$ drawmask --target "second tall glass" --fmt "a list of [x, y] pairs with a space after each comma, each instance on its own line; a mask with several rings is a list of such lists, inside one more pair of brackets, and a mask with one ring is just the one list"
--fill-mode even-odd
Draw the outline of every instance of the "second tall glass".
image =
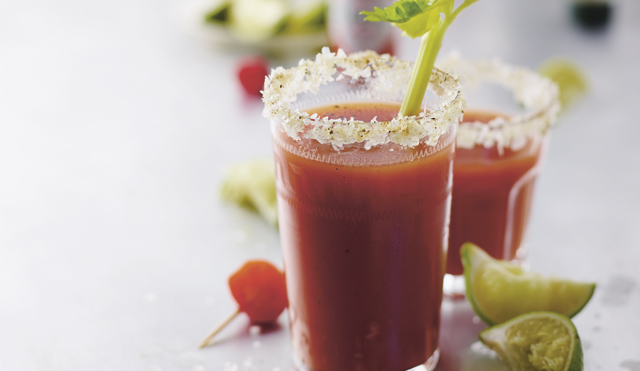
[[454, 184], [448, 258], [445, 281], [445, 295], [456, 296], [464, 294], [463, 269], [459, 252], [462, 244], [471, 242], [479, 246], [495, 258], [510, 261], [522, 261], [524, 253], [523, 246], [531, 208], [535, 180], [540, 170], [548, 141], [548, 130], [555, 121], [559, 110], [557, 86], [549, 80], [528, 69], [507, 65], [495, 60], [464, 60], [452, 55], [440, 63], [442, 67], [458, 76], [469, 98], [469, 107], [466, 111], [457, 135], [457, 147], [454, 168]]

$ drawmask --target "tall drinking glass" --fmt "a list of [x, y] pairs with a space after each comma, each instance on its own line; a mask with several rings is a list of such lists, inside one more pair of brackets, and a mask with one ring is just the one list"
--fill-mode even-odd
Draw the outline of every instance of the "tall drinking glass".
[[559, 110], [558, 91], [556, 85], [549, 80], [530, 70], [504, 64], [495, 60], [464, 61], [455, 55], [439, 63], [440, 67], [457, 75], [465, 89], [469, 104], [457, 134], [457, 145], [454, 169], [454, 182], [450, 232], [444, 292], [449, 296], [462, 296], [464, 292], [463, 268], [460, 257], [460, 246], [467, 241], [479, 246], [495, 258], [510, 261], [523, 262], [524, 256], [523, 244], [530, 214], [535, 180], [540, 171], [548, 140], [548, 130], [555, 121]]
[[432, 369], [437, 361], [440, 309], [447, 244], [456, 127], [464, 105], [456, 78], [434, 69], [422, 114], [414, 117], [398, 117], [399, 108], [411, 75], [412, 63], [368, 52], [347, 56], [343, 53], [333, 54], [326, 49], [313, 61], [302, 61], [296, 68], [274, 70], [264, 86], [265, 116], [271, 120], [276, 170], [279, 220], [289, 303], [289, 316], [293, 351], [296, 364], [302, 370], [358, 371]]

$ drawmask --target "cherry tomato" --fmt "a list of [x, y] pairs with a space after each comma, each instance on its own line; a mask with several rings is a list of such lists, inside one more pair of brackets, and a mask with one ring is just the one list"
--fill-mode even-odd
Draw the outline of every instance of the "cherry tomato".
[[228, 283], [232, 294], [239, 306], [240, 311], [245, 312], [254, 323], [263, 324], [275, 322], [279, 316], [288, 305], [286, 293], [286, 286], [284, 274], [280, 270], [270, 263], [262, 260], [253, 260], [247, 262], [236, 272], [230, 277]]

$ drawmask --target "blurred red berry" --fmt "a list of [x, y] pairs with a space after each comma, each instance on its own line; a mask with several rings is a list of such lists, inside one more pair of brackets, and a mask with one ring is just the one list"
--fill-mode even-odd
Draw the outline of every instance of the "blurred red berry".
[[263, 89], [265, 78], [269, 72], [269, 64], [267, 60], [260, 56], [256, 56], [243, 59], [240, 61], [238, 71], [238, 77], [243, 88], [249, 95], [261, 97], [261, 90]]

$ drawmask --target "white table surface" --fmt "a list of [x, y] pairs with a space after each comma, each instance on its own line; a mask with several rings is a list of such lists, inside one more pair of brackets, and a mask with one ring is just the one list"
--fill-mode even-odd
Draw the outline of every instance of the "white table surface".
[[[261, 116], [261, 102], [243, 97], [233, 72], [240, 52], [221, 51], [189, 30], [179, 15], [187, 1], [69, 0], [1, 0], [0, 5], [0, 214], [0, 371], [61, 370], [171, 371], [176, 370], [290, 370], [292, 366], [285, 315], [280, 318], [280, 329], [253, 337], [243, 316], [222, 333], [216, 345], [200, 352], [195, 347], [212, 326], [235, 308], [225, 280], [247, 258], [262, 257], [280, 262], [278, 233], [254, 215], [219, 201], [217, 191], [227, 165], [243, 160], [271, 155], [268, 124]], [[640, 1], [615, 1], [615, 15], [608, 32], [592, 34], [577, 30], [570, 21], [567, 1], [537, 0], [482, 0], [462, 14], [446, 37], [443, 52], [456, 48], [468, 57], [500, 57], [509, 62], [535, 67], [550, 56], [565, 55], [580, 63], [592, 82], [591, 95], [565, 114], [554, 133], [543, 174], [539, 179], [529, 235], [531, 269], [599, 283], [591, 303], [574, 319], [585, 348], [585, 371], [640, 371], [640, 127], [635, 109], [640, 105]], [[441, 370], [503, 370], [501, 363], [471, 347], [482, 325], [476, 323], [466, 302], [444, 303]], [[412, 59], [417, 49], [417, 41], [404, 40], [399, 55]]]

